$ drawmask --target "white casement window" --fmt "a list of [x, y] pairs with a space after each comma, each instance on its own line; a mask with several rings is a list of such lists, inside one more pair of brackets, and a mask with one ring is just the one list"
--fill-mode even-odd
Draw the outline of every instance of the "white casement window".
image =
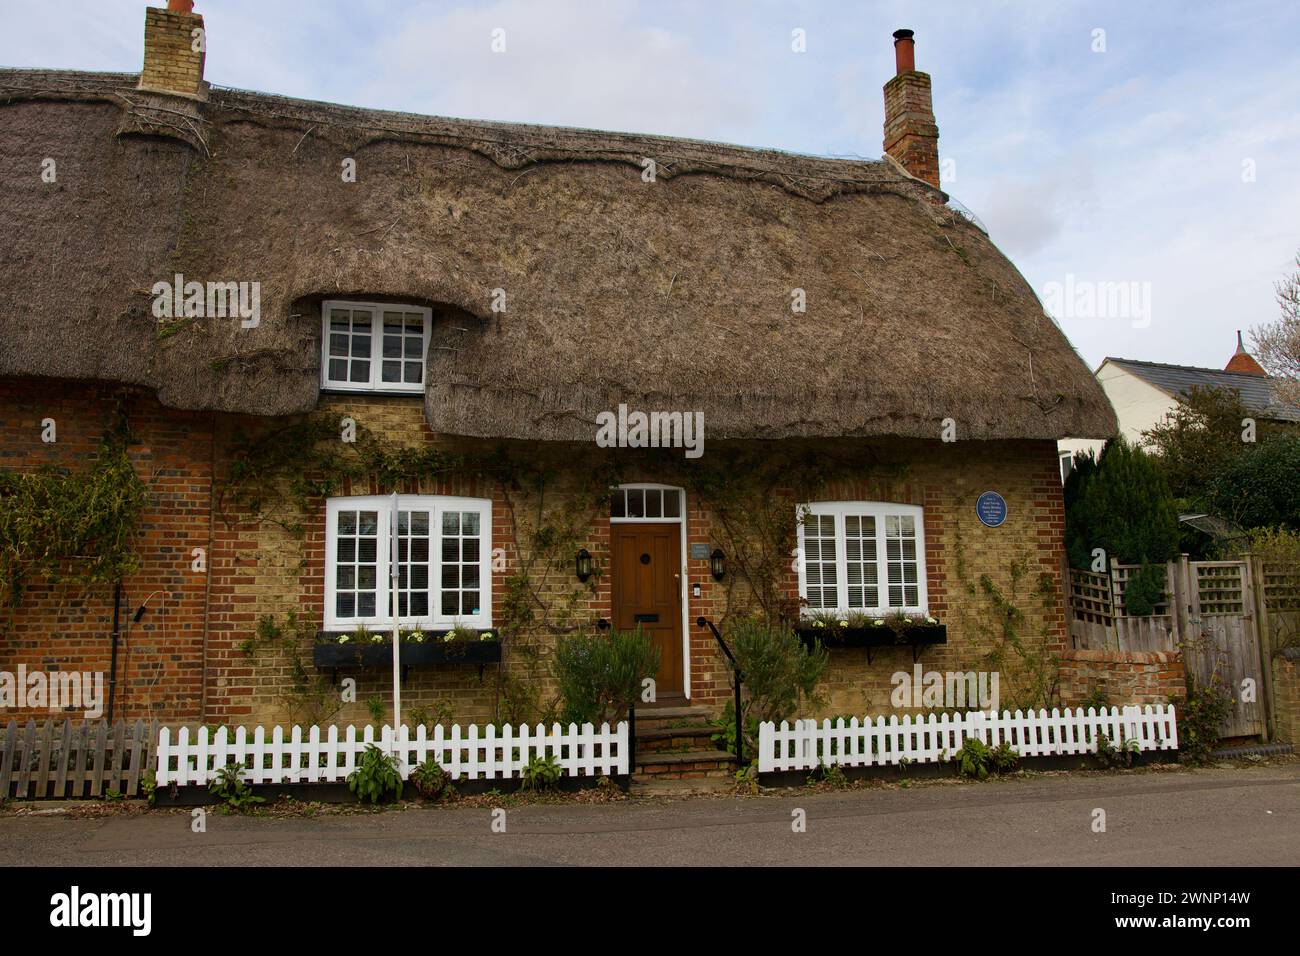
[[819, 502], [800, 506], [799, 545], [799, 594], [807, 601], [807, 612], [927, 613], [927, 603], [923, 517], [920, 506], [875, 502]]
[[[460, 625], [478, 628], [491, 627], [491, 501], [486, 499], [434, 496], [401, 495], [397, 512], [398, 616], [401, 626], [437, 629]], [[358, 625], [380, 628], [392, 625], [392, 585], [390, 574], [392, 496], [332, 498], [327, 501], [325, 628], [350, 629]]]
[[422, 392], [425, 381], [425, 363], [431, 328], [431, 310], [415, 306], [337, 301], [327, 301], [322, 304], [322, 387], [334, 390], [390, 392]]

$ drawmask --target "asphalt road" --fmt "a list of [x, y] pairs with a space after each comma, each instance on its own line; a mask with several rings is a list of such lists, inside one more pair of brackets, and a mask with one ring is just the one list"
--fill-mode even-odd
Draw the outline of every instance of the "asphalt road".
[[[0, 866], [188, 865], [207, 866], [348, 865], [814, 865], [1300, 865], [1300, 762], [1256, 768], [1098, 775], [1059, 775], [989, 782], [736, 798], [645, 799], [603, 804], [528, 805], [506, 810], [504, 833], [493, 832], [491, 808], [417, 808], [377, 813], [284, 818], [229, 817], [208, 813], [206, 833], [191, 833], [189, 810], [88, 818], [0, 815]], [[793, 832], [794, 810], [806, 812], [806, 832]], [[1105, 810], [1106, 832], [1093, 832], [1096, 809]]]

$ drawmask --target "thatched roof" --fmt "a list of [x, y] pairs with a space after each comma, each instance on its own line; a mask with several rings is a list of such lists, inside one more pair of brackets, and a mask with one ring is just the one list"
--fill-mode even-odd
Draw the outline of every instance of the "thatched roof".
[[[954, 418], [961, 438], [1107, 437], [1116, 430], [1114, 414], [1099, 386], [1013, 266], [976, 226], [891, 162], [828, 159], [659, 137], [431, 118], [212, 88], [206, 102], [138, 92], [135, 75], [0, 69], [0, 197], [6, 241], [0, 255], [0, 374], [104, 379], [149, 386], [171, 407], [276, 415], [313, 409], [319, 396], [319, 302], [326, 297], [392, 298], [443, 307], [430, 354], [426, 409], [434, 431], [479, 436], [590, 441], [597, 413], [618, 408], [703, 411], [709, 438], [895, 435], [937, 437], [941, 418]], [[260, 281], [262, 325], [243, 331], [237, 321], [204, 319], [162, 336], [148, 290], [179, 271], [188, 279]], [[57, 183], [44, 183], [38, 174], [45, 156], [57, 160]], [[807, 293], [807, 313], [791, 313], [793, 289]], [[343, 183], [341, 162], [357, 160], [357, 182]], [[494, 289], [506, 290], [506, 311], [492, 312]], [[655, 182], [642, 181], [646, 158], [656, 161]]]

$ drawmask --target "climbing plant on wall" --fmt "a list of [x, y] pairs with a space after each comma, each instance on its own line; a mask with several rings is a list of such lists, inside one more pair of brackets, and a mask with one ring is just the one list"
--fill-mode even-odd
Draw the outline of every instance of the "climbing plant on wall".
[[12, 607], [20, 602], [24, 583], [37, 576], [50, 581], [69, 581], [89, 585], [116, 581], [135, 570], [139, 562], [132, 545], [148, 495], [127, 456], [128, 438], [122, 426], [105, 435], [96, 459], [87, 468], [75, 471], [47, 468], [31, 473], [0, 472], [0, 604]]

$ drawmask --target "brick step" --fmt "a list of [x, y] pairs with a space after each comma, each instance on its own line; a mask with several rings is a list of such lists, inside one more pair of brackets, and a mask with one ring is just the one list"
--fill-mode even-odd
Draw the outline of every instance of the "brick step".
[[693, 779], [712, 778], [721, 779], [732, 778], [737, 768], [733, 755], [725, 751], [713, 749], [702, 749], [682, 752], [655, 752], [645, 753], [638, 751], [636, 771], [632, 777], [633, 782], [644, 782], [657, 779]]
[[638, 739], [636, 747], [637, 753], [646, 755], [668, 753], [678, 753], [686, 751], [698, 751], [704, 749], [711, 749], [715, 745], [710, 735], [699, 737], [673, 737], [647, 741]]
[[706, 721], [710, 715], [708, 708], [695, 708], [695, 706], [686, 705], [667, 708], [637, 708], [637, 727], [641, 726], [642, 721], [650, 722], [667, 721]]
[[710, 725], [699, 725], [683, 727], [656, 727], [644, 730], [638, 725], [636, 736], [636, 748], [638, 752], [652, 752], [666, 750], [689, 750], [712, 749], [714, 745], [712, 738], [718, 729]]
[[658, 773], [640, 772], [632, 775], [630, 781], [636, 791], [646, 787], [661, 784], [678, 784], [684, 787], [688, 787], [693, 784], [697, 786], [722, 787], [735, 782], [735, 767], [730, 765], [725, 768], [716, 768], [708, 770], [685, 770], [674, 768], [665, 768]]
[[700, 706], [672, 706], [668, 707], [638, 708], [636, 712], [636, 721], [638, 736], [643, 728], [648, 729], [660, 728], [672, 723], [679, 723], [696, 725], [705, 723], [711, 716], [710, 709]]
[[633, 775], [630, 791], [633, 796], [677, 796], [698, 793], [718, 792], [726, 789], [733, 785], [735, 779], [729, 774], [724, 776], [709, 776], [681, 779], [650, 775]]

